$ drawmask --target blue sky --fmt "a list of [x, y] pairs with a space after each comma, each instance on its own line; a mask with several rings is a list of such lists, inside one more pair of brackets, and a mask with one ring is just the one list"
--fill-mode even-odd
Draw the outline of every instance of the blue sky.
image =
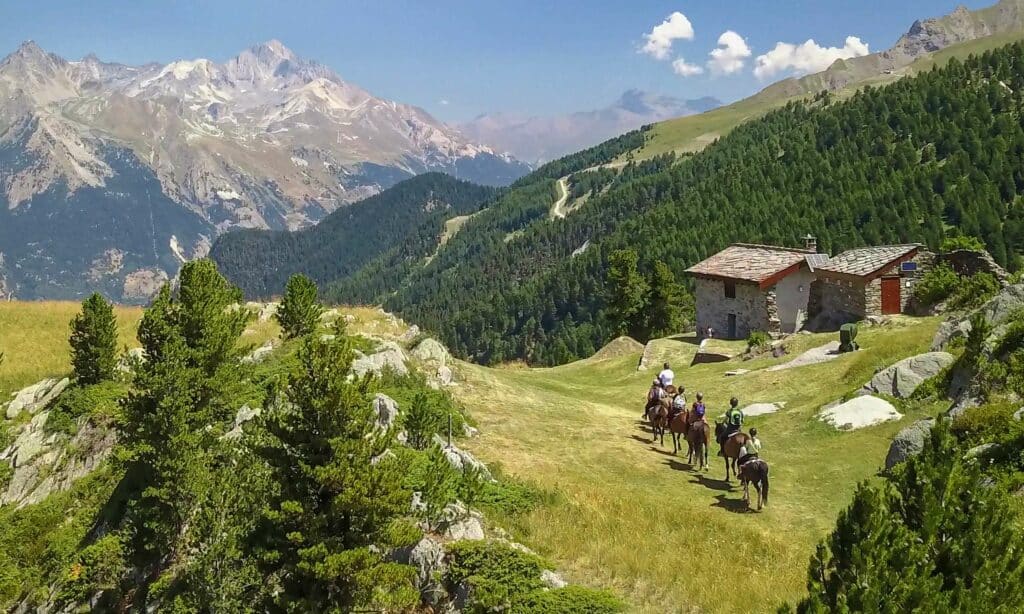
[[[302, 56], [318, 60], [377, 95], [422, 106], [444, 120], [463, 120], [485, 112], [506, 111], [547, 114], [603, 107], [627, 89], [634, 88], [686, 98], [710, 95], [732, 102], [793, 71], [786, 68], [823, 52], [816, 49], [779, 49], [759, 80], [752, 72], [759, 56], [773, 50], [778, 42], [801, 44], [811, 38], [823, 47], [862, 49], [846, 42], [853, 35], [873, 51], [889, 47], [916, 19], [949, 13], [960, 2], [975, 10], [996, 0], [794, 0], [782, 1], [748, 0], [630, 1], [540, 0], [501, 2], [489, 0], [294, 0], [289, 3], [265, 0], [175, 1], [44, 0], [32, 2], [8, 0], [0, 3], [0, 56], [11, 51], [23, 40], [33, 39], [43, 47], [73, 60], [93, 51], [104, 60], [135, 63], [204, 57], [220, 62], [252, 44], [276, 37]], [[660, 31], [687, 34], [686, 21], [692, 29], [692, 39], [659, 37], [642, 52], [653, 29], [676, 12], [683, 14]], [[725, 55], [712, 71], [708, 54], [727, 30], [740, 36], [725, 39]]]

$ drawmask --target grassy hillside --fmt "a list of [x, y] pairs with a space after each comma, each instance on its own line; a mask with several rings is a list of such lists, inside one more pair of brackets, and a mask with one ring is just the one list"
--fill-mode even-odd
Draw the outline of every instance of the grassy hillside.
[[[810, 335], [791, 338], [791, 356], [688, 366], [697, 350], [693, 338], [659, 341], [689, 393], [704, 391], [712, 416], [722, 413], [730, 396], [738, 396], [743, 403], [783, 401], [787, 407], [776, 414], [747, 420], [759, 429], [772, 470], [771, 503], [762, 513], [746, 513], [741, 507], [739, 488], [723, 482], [724, 464], [712, 452], [710, 472], [696, 473], [667, 449], [651, 444], [649, 434], [638, 418], [652, 372], [636, 372], [639, 353], [603, 360], [586, 360], [551, 369], [492, 368], [460, 364], [461, 385], [455, 389], [481, 427], [482, 436], [472, 444], [473, 451], [506, 471], [561, 493], [557, 504], [534, 511], [518, 528], [529, 545], [558, 561], [574, 581], [616, 589], [640, 612], [766, 612], [803, 594], [808, 560], [817, 542], [833, 528], [837, 512], [847, 505], [856, 483], [872, 477], [882, 464], [891, 435], [918, 417], [938, 412], [934, 407], [909, 408], [902, 421], [851, 432], [838, 432], [814, 419], [819, 407], [859, 388], [879, 367], [927, 349], [937, 325], [937, 319], [904, 320], [893, 327], [866, 329], [860, 334], [863, 350], [827, 363], [771, 373], [763, 368], [791, 359], [793, 354], [831, 341], [836, 335]], [[726, 355], [742, 351], [742, 343], [716, 342], [709, 350]], [[725, 377], [724, 372], [740, 367], [753, 371], [741, 377]]]
[[[788, 79], [770, 86], [750, 97], [705, 113], [664, 121], [653, 126], [643, 147], [628, 154], [635, 159], [645, 159], [671, 152], [682, 153], [699, 151], [745, 121], [757, 118], [794, 100], [804, 99], [829, 88], [828, 81], [847, 68], [841, 63], [825, 72], [798, 79]], [[839, 98], [846, 98], [865, 86], [882, 86], [906, 77], [916, 75], [946, 64], [952, 58], [962, 59], [1024, 39], [1024, 32], [1012, 32], [989, 36], [955, 45], [920, 58], [911, 64], [890, 74], [881, 71], [865, 72], [847, 76], [853, 81], [833, 93]]]

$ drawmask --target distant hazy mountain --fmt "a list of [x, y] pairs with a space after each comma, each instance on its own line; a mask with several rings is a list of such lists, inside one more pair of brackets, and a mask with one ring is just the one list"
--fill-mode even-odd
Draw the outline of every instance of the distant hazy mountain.
[[508, 113], [482, 115], [457, 126], [468, 139], [486, 144], [533, 163], [547, 161], [591, 146], [647, 124], [672, 118], [699, 113], [721, 106], [721, 101], [711, 97], [687, 100], [652, 94], [636, 90], [628, 90], [610, 106], [602, 109], [548, 117], [530, 117]]
[[78, 296], [92, 288], [102, 288], [114, 299], [141, 300], [163, 279], [174, 275], [181, 260], [205, 252], [216, 235], [229, 228], [299, 228], [315, 222], [340, 206], [367, 197], [403, 179], [428, 171], [441, 171], [479, 183], [504, 185], [529, 170], [523, 163], [472, 142], [417, 107], [380, 99], [345, 81], [327, 67], [298, 57], [276, 40], [251, 48], [221, 65], [205, 59], [139, 66], [105, 63], [90, 55], [80, 61], [68, 61], [27, 42], [0, 62], [0, 268], [0, 292], [25, 298]]

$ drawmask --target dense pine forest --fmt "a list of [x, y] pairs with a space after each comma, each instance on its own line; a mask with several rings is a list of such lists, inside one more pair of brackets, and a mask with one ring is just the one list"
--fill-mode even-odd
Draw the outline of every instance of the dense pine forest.
[[440, 173], [427, 173], [401, 183], [386, 191], [335, 212], [313, 228], [294, 233], [273, 231], [237, 231], [221, 237], [215, 244], [211, 254], [225, 275], [249, 296], [263, 297], [282, 294], [286, 282], [292, 273], [301, 272], [322, 283], [350, 276], [376, 258], [386, 258], [397, 267], [392, 272], [402, 271], [404, 266], [418, 264], [434, 250], [446, 219], [474, 212], [495, 195], [495, 189], [461, 181]]
[[[430, 266], [416, 272], [385, 305], [440, 335], [457, 352], [488, 364], [517, 357], [546, 365], [585, 356], [609, 339], [612, 328], [605, 318], [604, 281], [610, 255], [619, 248], [633, 248], [639, 253], [641, 270], [651, 270], [657, 261], [665, 262], [677, 276], [688, 266], [736, 240], [796, 245], [801, 234], [814, 233], [823, 249], [833, 252], [860, 245], [917, 241], [936, 247], [952, 232], [980, 237], [998, 261], [1012, 269], [1020, 269], [1024, 238], [1024, 218], [1019, 196], [1024, 188], [1024, 136], [1020, 116], [1024, 94], [1024, 46], [1017, 44], [880, 89], [867, 89], [840, 103], [825, 95], [789, 106], [742, 126], [701, 153], [678, 161], [627, 165], [606, 189], [564, 220], [550, 220], [540, 214], [553, 173], [532, 174], [464, 228]], [[591, 245], [582, 255], [571, 255], [588, 240]]]

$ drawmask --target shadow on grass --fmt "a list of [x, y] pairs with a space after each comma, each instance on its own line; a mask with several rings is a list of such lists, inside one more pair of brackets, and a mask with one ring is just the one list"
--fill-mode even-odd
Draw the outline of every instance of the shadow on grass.
[[718, 507], [733, 513], [744, 514], [754, 512], [742, 499], [730, 499], [727, 495], [723, 494], [715, 496], [716, 502], [710, 505], [713, 507]]
[[732, 483], [722, 480], [714, 479], [700, 473], [695, 475], [695, 480], [689, 481], [694, 484], [698, 484], [712, 490], [725, 491], [730, 491], [733, 487]]
[[673, 459], [668, 459], [665, 464], [672, 469], [676, 471], [685, 471], [689, 472], [695, 470], [691, 464], [679, 460]]
[[650, 444], [651, 442], [651, 437], [645, 437], [635, 434], [629, 436], [629, 438], [641, 443]]
[[692, 360], [690, 366], [693, 366], [701, 364], [710, 364], [730, 361], [731, 357], [724, 355], [705, 352], [698, 352]]
[[667, 456], [676, 456], [670, 449], [660, 447], [660, 443], [657, 447], [652, 444], [652, 450], [657, 453]]

